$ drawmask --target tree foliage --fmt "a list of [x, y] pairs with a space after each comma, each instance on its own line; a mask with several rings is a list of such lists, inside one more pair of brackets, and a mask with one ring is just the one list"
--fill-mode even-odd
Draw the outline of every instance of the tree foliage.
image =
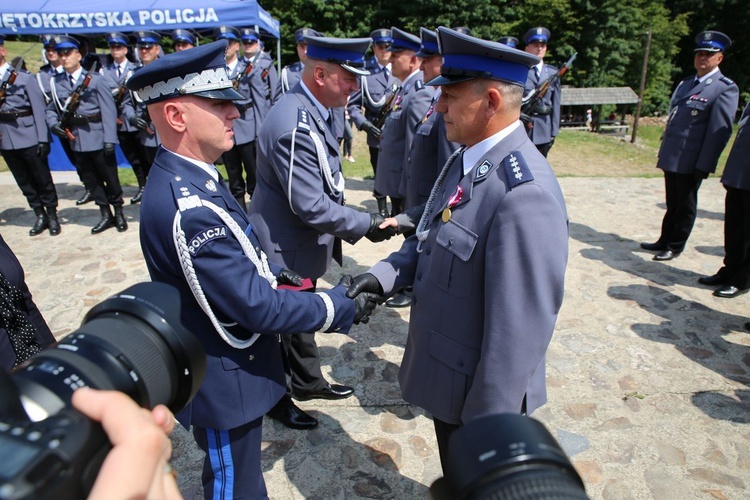
[[262, 5], [281, 21], [283, 63], [288, 65], [296, 59], [293, 34], [298, 27], [310, 26], [330, 36], [365, 37], [375, 28], [397, 26], [417, 35], [420, 25], [434, 30], [438, 26], [469, 26], [477, 37], [494, 40], [504, 35], [513, 35], [520, 39], [527, 30], [537, 26], [546, 26], [552, 33], [546, 62], [561, 65], [577, 50], [578, 58], [562, 83], [580, 87], [628, 86], [637, 91], [640, 83], [647, 31], [652, 33], [643, 111], [649, 114], [666, 112], [672, 90], [680, 79], [693, 72], [693, 36], [704, 29], [717, 29], [730, 35], [736, 44], [726, 54], [722, 70], [739, 83], [741, 89], [747, 89], [750, 78], [750, 30], [746, 30], [747, 16], [745, 4], [739, 0], [713, 0], [710, 5], [704, 0], [452, 0], [374, 0], [370, 2], [356, 2], [349, 0], [263, 0]]

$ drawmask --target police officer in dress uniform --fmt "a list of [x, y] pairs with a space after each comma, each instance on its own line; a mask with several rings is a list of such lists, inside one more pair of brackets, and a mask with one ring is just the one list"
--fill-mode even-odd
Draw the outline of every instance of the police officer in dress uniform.
[[[360, 77], [360, 89], [351, 95], [347, 108], [353, 124], [360, 130], [367, 132], [367, 141], [373, 173], [376, 175], [381, 131], [374, 123], [377, 119], [387, 99], [387, 90], [392, 88], [390, 62], [390, 53], [387, 49], [392, 42], [391, 29], [382, 28], [373, 31], [370, 35], [372, 40], [373, 58], [369, 60], [366, 67], [371, 74]], [[379, 212], [384, 216], [388, 216], [385, 196], [375, 192], [373, 194], [378, 202]]]
[[324, 35], [311, 28], [301, 28], [295, 31], [296, 49], [299, 61], [297, 63], [283, 67], [279, 79], [278, 94], [286, 93], [295, 86], [300, 79], [307, 57], [307, 43], [304, 37], [320, 37]]
[[[103, 76], [96, 72], [88, 72], [82, 68], [78, 42], [75, 38], [65, 35], [56, 35], [54, 39], [56, 52], [60, 55], [65, 72], [52, 77], [50, 91], [52, 98], [46, 109], [46, 122], [52, 132], [59, 137], [67, 139], [71, 133], [70, 145], [75, 158], [75, 162], [86, 187], [91, 193], [95, 202], [100, 208], [101, 218], [91, 231], [94, 235], [115, 226], [119, 232], [127, 231], [128, 226], [123, 211], [122, 189], [119, 181], [115, 156], [115, 146], [117, 142], [117, 110], [113, 96]], [[66, 130], [60, 121], [72, 95], [80, 87], [79, 104]], [[84, 87], [85, 80], [90, 77], [89, 83]], [[115, 209], [114, 217], [109, 205]]]
[[421, 58], [416, 55], [420, 47], [420, 38], [393, 26], [392, 31], [393, 42], [388, 49], [391, 53], [390, 60], [394, 77], [399, 79], [402, 83], [396, 95], [392, 111], [388, 116], [384, 125], [379, 147], [378, 166], [375, 177], [375, 192], [391, 198], [391, 217], [403, 211], [404, 193], [399, 190], [403, 167], [406, 161], [417, 124], [425, 115], [430, 105], [434, 92], [433, 88], [424, 85], [423, 74], [420, 70]]
[[[308, 59], [303, 70], [301, 80], [275, 104], [261, 127], [258, 140], [257, 187], [249, 208], [250, 219], [264, 248], [269, 248], [269, 259], [315, 281], [325, 273], [333, 259], [342, 264], [341, 239], [353, 244], [364, 236], [373, 237], [384, 218], [377, 214], [369, 214], [344, 206], [344, 179], [342, 174], [338, 144], [330, 123], [331, 108], [343, 106], [349, 94], [357, 88], [357, 75], [364, 75], [364, 54], [370, 43], [368, 38], [346, 39], [304, 36]], [[351, 387], [327, 383], [322, 374], [314, 335], [300, 334], [283, 336], [291, 373], [287, 394], [268, 415], [290, 427], [307, 429], [317, 426], [317, 421], [294, 406], [291, 396], [302, 401], [315, 398], [336, 399], [346, 398], [354, 394]]]
[[188, 30], [184, 29], [176, 29], [171, 33], [171, 37], [173, 41], [173, 47], [175, 52], [186, 50], [190, 48], [193, 48], [198, 45], [197, 40], [194, 34]]
[[131, 100], [131, 96], [125, 85], [126, 81], [139, 66], [127, 58], [129, 39], [127, 35], [117, 32], [110, 32], [105, 36], [110, 52], [111, 60], [107, 61], [101, 72], [105, 77], [110, 87], [117, 106], [118, 116], [118, 141], [125, 156], [132, 167], [138, 183], [138, 191], [129, 203], [133, 204], [138, 203], [142, 197], [146, 181], [146, 176], [143, 163], [148, 161], [140, 144], [140, 130], [131, 123], [134, 112]]
[[258, 67], [261, 75], [261, 79], [265, 85], [265, 91], [260, 93], [269, 108], [277, 101], [281, 94], [278, 92], [279, 86], [279, 78], [274, 63], [275, 62], [269, 54], [263, 50], [263, 43], [257, 31], [250, 28], [244, 28], [240, 30], [241, 32], [241, 42], [242, 56], [244, 60], [249, 61], [255, 59], [254, 68]]
[[212, 163], [224, 152], [232, 147], [232, 121], [240, 115], [232, 101], [240, 98], [227, 75], [225, 63], [226, 39], [169, 55], [135, 73], [127, 85], [146, 103], [163, 143], [158, 150], [141, 206], [140, 242], [152, 281], [168, 283], [179, 290], [182, 304], [181, 319], [199, 338], [207, 354], [206, 376], [197, 395], [177, 417], [185, 427], [192, 425], [196, 442], [206, 453], [202, 478], [205, 498], [267, 498], [260, 462], [262, 416], [284, 394], [284, 373], [278, 334], [313, 330], [347, 332], [353, 321], [359, 321], [373, 305], [346, 299], [343, 285], [317, 294], [278, 289], [277, 284], [298, 284], [301, 277], [270, 262], [245, 213], [231, 194]]
[[496, 413], [530, 413], [546, 402], [545, 357], [563, 297], [568, 240], [568, 220], [563, 196], [551, 167], [529, 139], [519, 119], [523, 87], [529, 67], [539, 62], [539, 58], [495, 42], [481, 40], [441, 27], [437, 31], [443, 62], [440, 77], [426, 84], [443, 86], [436, 110], [444, 115], [448, 139], [466, 146], [453, 155], [439, 175], [416, 233], [397, 251], [355, 279], [347, 295], [354, 296], [361, 291], [390, 293], [413, 283], [413, 301], [406, 346], [398, 379], [404, 399], [432, 414], [444, 472], [448, 439], [453, 430], [475, 419]]
[[[531, 126], [528, 130], [529, 137], [545, 157], [550, 150], [559, 131], [560, 119], [561, 89], [559, 78], [537, 105], [533, 111]], [[553, 75], [558, 71], [556, 67], [545, 64], [543, 60], [547, 51], [547, 44], [551, 36], [550, 31], [542, 26], [530, 30], [524, 35], [525, 51], [540, 58], [540, 62], [529, 69], [527, 80], [525, 84], [525, 95]]]
[[[16, 70], [7, 63], [7, 50], [4, 45], [4, 37], [0, 34], [0, 86], [5, 85], [4, 95], [0, 100], [0, 152], [18, 185], [36, 216], [36, 222], [29, 232], [31, 236], [40, 235], [46, 228], [53, 237], [61, 232], [57, 216], [58, 198], [47, 160], [50, 149], [48, 129], [45, 120], [46, 101], [33, 75], [24, 69]], [[15, 72], [14, 80], [11, 84], [11, 75]]]
[[733, 298], [750, 288], [750, 102], [745, 108], [739, 123], [739, 130], [727, 161], [721, 180], [726, 190], [724, 232], [724, 244], [725, 254], [723, 267], [714, 275], [699, 278], [699, 283], [711, 286], [718, 286], [713, 293], [716, 297]]
[[640, 243], [643, 249], [659, 252], [652, 258], [657, 261], [671, 260], [683, 251], [695, 221], [697, 208], [697, 194], [703, 180], [716, 169], [719, 157], [731, 136], [733, 119], [737, 109], [739, 93], [737, 85], [718, 70], [724, 51], [730, 47], [732, 42], [725, 34], [715, 31], [706, 31], [697, 35], [694, 62], [697, 74], [680, 81], [671, 98], [669, 117], [658, 155], [657, 168], [664, 171], [667, 210], [663, 218], [660, 237], [653, 243]]

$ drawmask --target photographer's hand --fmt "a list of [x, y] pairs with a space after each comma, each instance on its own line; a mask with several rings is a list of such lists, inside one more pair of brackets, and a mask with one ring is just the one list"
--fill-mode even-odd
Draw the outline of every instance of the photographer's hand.
[[89, 496], [90, 499], [131, 498], [150, 498], [177, 499], [181, 498], [175, 478], [168, 464], [172, 449], [168, 435], [174, 427], [174, 416], [165, 406], [159, 405], [150, 411], [140, 407], [125, 394], [115, 391], [101, 391], [85, 388], [75, 391], [72, 397], [72, 403], [75, 408], [91, 419], [100, 422], [113, 446], [105, 459]]

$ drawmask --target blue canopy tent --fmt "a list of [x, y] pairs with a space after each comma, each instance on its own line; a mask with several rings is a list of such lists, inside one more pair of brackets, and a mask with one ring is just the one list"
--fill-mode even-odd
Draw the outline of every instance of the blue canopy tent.
[[[0, 34], [6, 35], [81, 34], [93, 34], [117, 31], [126, 33], [141, 30], [168, 32], [178, 28], [197, 30], [213, 28], [222, 25], [241, 27], [253, 26], [258, 30], [276, 38], [280, 38], [279, 22], [260, 6], [256, 0], [128, 0], [120, 5], [100, 0], [26, 0], [17, 2], [5, 2], [0, 13]], [[73, 169], [59, 144], [56, 140], [49, 159], [52, 170]], [[118, 165], [128, 165], [118, 147]], [[280, 42], [277, 42], [277, 54], [280, 54]]]

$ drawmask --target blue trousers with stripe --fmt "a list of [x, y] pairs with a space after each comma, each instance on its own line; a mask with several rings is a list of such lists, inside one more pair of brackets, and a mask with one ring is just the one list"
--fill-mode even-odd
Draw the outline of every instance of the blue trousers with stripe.
[[262, 432], [262, 417], [241, 426], [227, 430], [193, 427], [193, 434], [198, 445], [206, 454], [202, 475], [202, 481], [204, 489], [204, 498], [208, 500], [251, 499], [267, 499], [268, 495], [262, 473], [260, 459]]

